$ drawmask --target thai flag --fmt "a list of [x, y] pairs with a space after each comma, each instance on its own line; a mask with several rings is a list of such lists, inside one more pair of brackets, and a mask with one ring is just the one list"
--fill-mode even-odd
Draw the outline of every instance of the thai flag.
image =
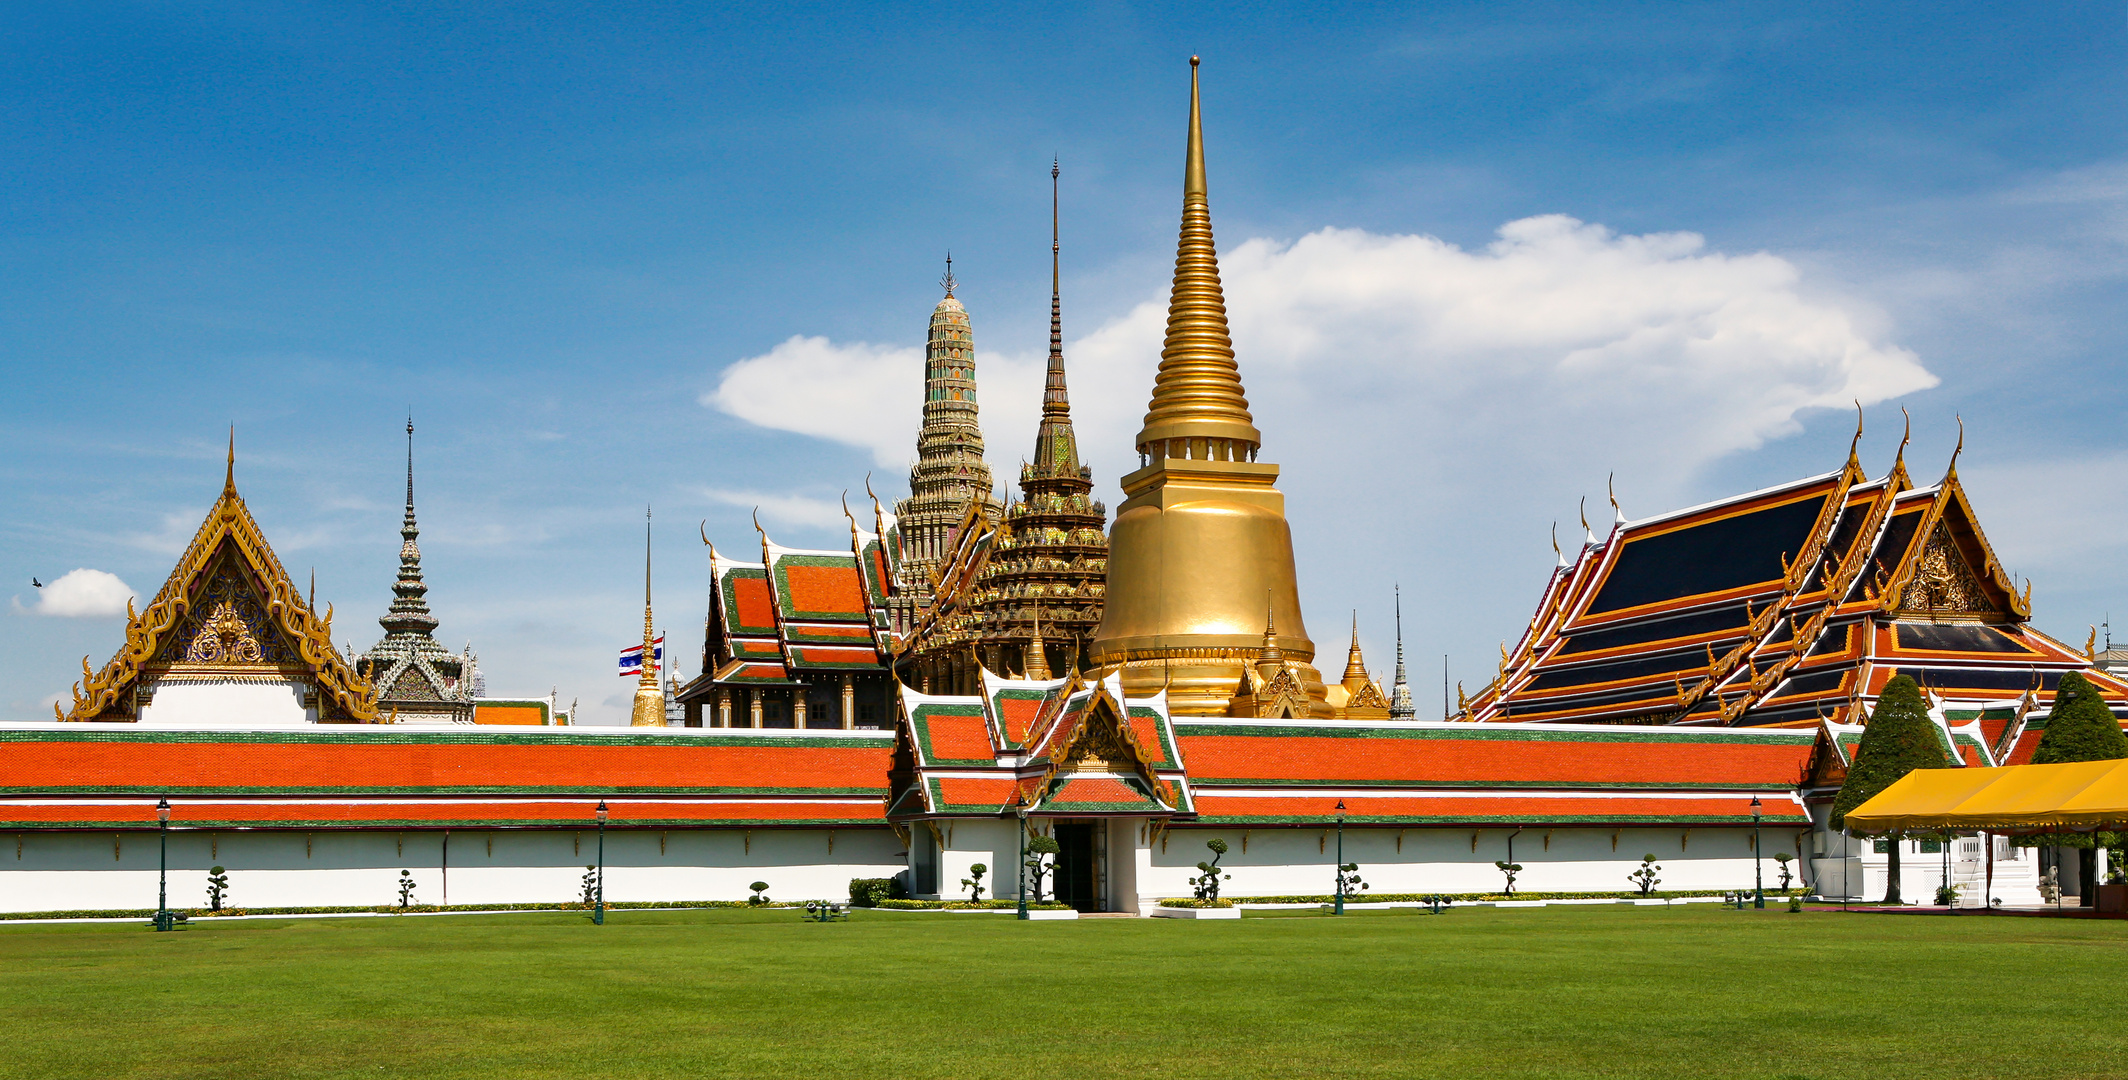
[[[642, 670], [644, 646], [637, 645], [620, 652], [618, 665], [620, 676], [640, 675]], [[653, 640], [652, 664], [654, 670], [662, 665], [664, 637], [660, 636]]]

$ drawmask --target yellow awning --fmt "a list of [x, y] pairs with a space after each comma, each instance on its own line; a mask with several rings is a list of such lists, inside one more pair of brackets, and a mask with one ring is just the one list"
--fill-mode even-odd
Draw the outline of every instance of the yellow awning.
[[1927, 769], [1913, 771], [1846, 816], [1847, 828], [1862, 834], [1931, 829], [1982, 830], [2005, 832], [2128, 830], [2128, 759], [2111, 761], [1984, 768]]

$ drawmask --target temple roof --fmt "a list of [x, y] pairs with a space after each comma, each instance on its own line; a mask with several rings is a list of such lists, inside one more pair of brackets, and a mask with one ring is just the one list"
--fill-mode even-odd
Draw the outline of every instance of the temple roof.
[[137, 719], [134, 691], [144, 673], [191, 672], [235, 678], [267, 677], [308, 682], [317, 687], [320, 720], [369, 721], [377, 717], [374, 686], [346, 662], [331, 641], [331, 608], [320, 617], [291, 581], [237, 491], [233, 476], [233, 436], [222, 492], [162, 587], [144, 610], [137, 611], [129, 599], [125, 644], [100, 671], [92, 671], [83, 657], [83, 681], [74, 685], [72, 708], [58, 715], [68, 721]]
[[608, 799], [613, 826], [881, 824], [891, 738], [887, 733], [714, 731], [673, 733], [449, 729], [410, 732], [391, 728], [179, 729], [148, 725], [109, 730], [0, 724], [7, 794], [0, 798], [0, 828], [152, 828], [154, 799], [169, 796], [175, 825], [228, 828], [518, 826], [590, 825], [599, 798]]
[[1164, 699], [1123, 701], [1119, 679], [1088, 683], [1076, 676], [1044, 681], [1008, 679], [986, 671], [981, 673], [982, 695], [929, 695], [904, 689], [899, 741], [914, 769], [892, 804], [891, 817], [1003, 813], [1023, 804], [1037, 816], [1066, 816], [1188, 813], [1191, 798]]
[[884, 672], [890, 638], [884, 606], [895, 576], [889, 549], [878, 534], [858, 529], [851, 517], [851, 546], [845, 550], [788, 548], [760, 534], [762, 561], [747, 562], [729, 558], [711, 545], [712, 584], [704, 650], [704, 674], [679, 692], [681, 701], [701, 700], [713, 686], [788, 686], [819, 674]]
[[[1869, 482], [1852, 455], [1841, 470], [1648, 519], [1615, 524], [1608, 535], [1554, 569], [1523, 638], [1503, 653], [1499, 676], [1465, 705], [1465, 719], [1802, 726], [1856, 716], [1894, 674], [1904, 670], [1941, 694], [1964, 702], [2011, 697], [2033, 687], [2048, 695], [2064, 671], [2089, 669], [2090, 661], [2029, 627], [2030, 600], [2015, 589], [1981, 530], [1953, 465], [1936, 486], [1914, 487], [1901, 457], [1886, 477]], [[2128, 686], [2091, 671], [2111, 700], [2128, 702]]]

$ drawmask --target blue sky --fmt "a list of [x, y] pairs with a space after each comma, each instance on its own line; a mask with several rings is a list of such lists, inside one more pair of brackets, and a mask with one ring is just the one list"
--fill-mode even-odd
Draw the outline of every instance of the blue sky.
[[695, 528], [743, 550], [755, 502], [779, 543], [833, 545], [843, 489], [900, 490], [919, 409], [918, 349], [948, 248], [974, 321], [992, 462], [1005, 475], [1033, 441], [1033, 367], [1046, 341], [1048, 161], [1062, 157], [1067, 342], [1084, 437], [1109, 503], [1149, 388], [1177, 214], [1188, 55], [1203, 54], [1212, 203], [1245, 376], [1289, 498], [1312, 634], [1330, 652], [1354, 608], [1374, 666], [1390, 662], [1389, 587], [1404, 584], [1406, 637], [1424, 689], [1443, 655], [1473, 688], [1525, 622], [1552, 557], [1547, 528], [1578, 539], [1577, 500], [1601, 505], [1608, 473], [1631, 517], [1837, 467], [1863, 396], [1869, 472], [1888, 467], [1907, 406], [1916, 475], [1938, 476], [1965, 416], [1964, 475], [2004, 562], [2034, 580], [2039, 626], [2081, 645], [2085, 625], [2128, 607], [2121, 553], [2128, 446], [2120, 424], [2128, 218], [2121, 3], [2014, 6], [1312, 5], [1285, 15], [1256, 6], [787, 7], [399, 5], [14, 5], [0, 23], [0, 362], [7, 372], [0, 551], [18, 583], [0, 629], [0, 714], [28, 718], [121, 643], [121, 618], [43, 613], [28, 580], [94, 568], [152, 594], [216, 493], [226, 426], [237, 426], [239, 484], [284, 561], [336, 606], [336, 636], [359, 649], [376, 640], [395, 564], [403, 416], [416, 412], [423, 546], [443, 641], [474, 644], [498, 694], [559, 692], [597, 717], [626, 711], [610, 658], [638, 627], [640, 508], [656, 504], [659, 620], [684, 640], [698, 635], [708, 574]]

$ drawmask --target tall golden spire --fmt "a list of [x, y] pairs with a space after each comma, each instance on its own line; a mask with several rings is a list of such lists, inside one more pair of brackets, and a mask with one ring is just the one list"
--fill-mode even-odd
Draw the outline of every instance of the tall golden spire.
[[[1206, 457], [1222, 460], [1251, 460], [1262, 439], [1249, 411], [1230, 336], [1209, 212], [1203, 148], [1197, 57], [1192, 57], [1190, 106], [1185, 167], [1183, 211], [1164, 344], [1154, 390], [1137, 444], [1140, 453], [1156, 457]], [[1210, 441], [1185, 447], [1154, 445], [1177, 439]]]
[[1256, 460], [1262, 439], [1250, 416], [1229, 333], [1209, 214], [1196, 60], [1193, 56], [1182, 219], [1166, 336], [1149, 410], [1136, 444], [1144, 464], [1121, 480], [1126, 497], [1112, 529], [1103, 621], [1088, 647], [1092, 665], [1120, 671], [1127, 694], [1138, 697], [1165, 691], [1174, 711], [1182, 715], [1226, 715], [1235, 689], [1266, 647], [1277, 651], [1302, 682], [1313, 716], [1333, 716], [1300, 610], [1292, 542], [1275, 464]]
[[650, 509], [646, 507], [645, 576], [645, 607], [643, 629], [643, 649], [638, 686], [634, 697], [630, 725], [661, 727], [666, 723], [664, 696], [659, 684], [651, 595], [651, 544]]

